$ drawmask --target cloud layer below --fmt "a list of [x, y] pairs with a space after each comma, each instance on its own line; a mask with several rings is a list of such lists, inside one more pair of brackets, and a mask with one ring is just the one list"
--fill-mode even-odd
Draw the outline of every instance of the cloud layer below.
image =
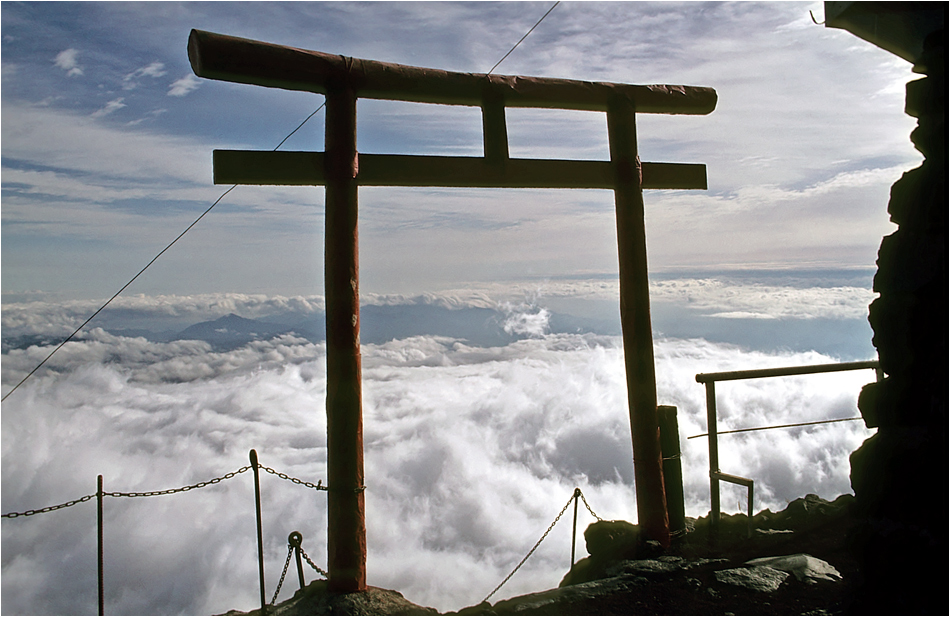
[[[369, 584], [396, 589], [414, 601], [448, 611], [479, 602], [527, 552], [578, 486], [600, 517], [636, 520], [622, 356], [618, 338], [592, 335], [544, 335], [493, 348], [472, 347], [452, 338], [423, 336], [363, 347]], [[96, 475], [103, 474], [106, 491], [151, 491], [206, 481], [247, 465], [247, 451], [256, 448], [264, 465], [308, 481], [326, 480], [325, 347], [290, 337], [259, 341], [229, 352], [217, 352], [200, 342], [151, 343], [98, 331], [65, 349], [61, 369], [32, 380], [3, 405], [3, 512], [40, 508], [95, 492]], [[106, 607], [110, 614], [215, 613], [257, 605], [252, 482], [249, 472], [211, 487], [170, 496], [106, 499]], [[3, 521], [2, 608], [3, 613], [71, 614], [95, 611], [95, 501], [55, 512]], [[808, 492], [830, 497], [850, 491], [847, 456], [870, 434], [859, 421], [721, 437], [721, 469], [757, 480], [755, 509], [778, 508]], [[700, 340], [664, 339], [655, 344], [659, 400], [678, 407], [688, 515], [697, 516], [709, 510], [705, 440], [685, 438], [705, 431], [704, 390], [693, 378], [699, 372], [830, 362], [834, 359], [815, 353], [765, 354]], [[771, 379], [723, 384], [718, 398], [720, 430], [854, 416], [857, 391], [874, 376], [867, 371], [823, 376]], [[287, 533], [299, 529], [306, 549], [319, 565], [325, 565], [326, 529], [325, 496], [265, 473], [262, 480], [268, 600], [285, 559]], [[570, 526], [562, 522], [517, 576], [494, 599], [555, 586], [569, 564]], [[723, 487], [724, 510], [745, 510], [745, 497]], [[4, 354], [4, 381], [21, 360]]]

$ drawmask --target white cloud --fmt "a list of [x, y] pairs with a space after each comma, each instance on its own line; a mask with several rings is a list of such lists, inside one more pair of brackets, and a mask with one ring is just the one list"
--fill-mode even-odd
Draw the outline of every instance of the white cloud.
[[173, 82], [170, 86], [167, 95], [170, 96], [181, 97], [185, 96], [198, 88], [201, 84], [200, 80], [192, 74], [187, 74], [187, 75]]
[[168, 72], [164, 70], [164, 64], [160, 62], [152, 62], [151, 64], [140, 68], [124, 76], [123, 81], [123, 89], [128, 90], [135, 89], [138, 85], [138, 79], [142, 77], [148, 77], [155, 78], [163, 76]]
[[516, 305], [507, 302], [500, 305], [506, 314], [503, 330], [508, 334], [523, 335], [533, 337], [543, 336], [548, 330], [551, 314], [548, 309], [526, 304]]
[[100, 118], [109, 115], [127, 106], [123, 102], [125, 97], [120, 97], [107, 102], [105, 106], [90, 114], [91, 117], [96, 118]]
[[[24, 163], [92, 174], [97, 179], [103, 176], [123, 178], [127, 182], [119, 188], [126, 190], [144, 182], [152, 182], [159, 177], [210, 185], [211, 169], [209, 152], [212, 147], [190, 138], [156, 134], [143, 131], [104, 126], [83, 116], [47, 107], [34, 107], [15, 103], [4, 104], [3, 142], [5, 155]], [[115, 109], [124, 99], [119, 97], [105, 107]], [[130, 188], [128, 180], [134, 180]]]
[[749, 285], [733, 284], [714, 279], [675, 279], [664, 281], [659, 281], [651, 285], [651, 301], [672, 303], [687, 307], [692, 311], [714, 317], [730, 318], [859, 319], [867, 315], [868, 306], [877, 295], [869, 289], [854, 287], [811, 287], [801, 288], [756, 284]]
[[[693, 11], [679, 5], [589, 3], [559, 6], [503, 66], [504, 72], [644, 83], [683, 83], [713, 86], [721, 93], [718, 109], [707, 117], [642, 116], [637, 127], [644, 160], [707, 163], [710, 192], [649, 192], [646, 197], [649, 262], [654, 272], [683, 267], [798, 265], [805, 259], [826, 266], [871, 265], [881, 236], [890, 231], [885, 207], [889, 184], [918, 158], [907, 139], [914, 120], [902, 114], [901, 87], [911, 73], [877, 49], [855, 54], [853, 36], [810, 25], [806, 10], [796, 5], [716, 5]], [[437, 191], [361, 189], [361, 253], [367, 291], [413, 295], [465, 281], [604, 272], [616, 267], [616, 240], [611, 199], [607, 191]], [[462, 70], [487, 70], [523, 33], [528, 5], [474, 7], [425, 4], [415, 7], [338, 5], [316, 25], [329, 30], [325, 51]], [[67, 126], [69, 115], [33, 132], [31, 141], [48, 147], [31, 159], [47, 167], [116, 169], [135, 186], [77, 176], [89, 195], [99, 190], [102, 201], [143, 193], [141, 179], [176, 168], [175, 177], [209, 187], [211, 149], [246, 145], [198, 138], [187, 127], [188, 110], [169, 99], [170, 108], [161, 125], [181, 127], [193, 137], [148, 136], [165, 145], [174, 140], [191, 152], [149, 148], [143, 132], [134, 143], [117, 132], [107, 143]], [[359, 137], [363, 151], [471, 154], [482, 150], [477, 110], [361, 100]], [[227, 242], [217, 242], [204, 262], [241, 263], [247, 253], [224, 255], [219, 252], [248, 244], [305, 247], [312, 233], [310, 205], [321, 196], [318, 188], [310, 197], [290, 196], [289, 188], [271, 188], [234, 192], [228, 202], [269, 214], [285, 231], [268, 237], [259, 216], [230, 218]], [[508, 118], [512, 152], [532, 156], [606, 158], [604, 114], [511, 109]], [[77, 206], [64, 200], [47, 205], [43, 221], [32, 220], [33, 204], [5, 201], [5, 221], [12, 218], [43, 239], [99, 229], [96, 246], [105, 252], [112, 244], [103, 224], [56, 226], [57, 215], [75, 222]], [[250, 4], [233, 17], [253, 22], [262, 40], [302, 46], [312, 38], [315, 13], [303, 5], [286, 7], [265, 24], [258, 24]], [[247, 126], [243, 113], [267, 97], [291, 94], [208, 83], [223, 99], [213, 105], [223, 125]], [[279, 293], [305, 293], [305, 288], [278, 289], [276, 251], [259, 250], [255, 264], [217, 289], [268, 287]], [[368, 36], [342, 26], [352, 17], [354, 23], [387, 23], [387, 34]], [[169, 95], [184, 96], [202, 81], [189, 74], [169, 85]], [[144, 238], [153, 226], [119, 226], [114, 237]], [[217, 275], [192, 273], [188, 291], [218, 283]], [[187, 200], [182, 191], [150, 191], [149, 199]], [[399, 38], [410, 28], [426, 28], [433, 38]], [[136, 127], [144, 116], [130, 100], [124, 101]], [[92, 144], [95, 148], [53, 143], [59, 134], [69, 134], [71, 144]], [[5, 158], [23, 153], [19, 143], [4, 145]], [[167, 278], [151, 289], [178, 292]], [[127, 74], [162, 72], [152, 64]], [[279, 285], [293, 285], [290, 275], [279, 277]], [[111, 256], [97, 255], [88, 259], [114, 262]]]
[[66, 71], [67, 76], [71, 77], [83, 75], [83, 69], [79, 66], [78, 61], [79, 50], [71, 48], [58, 53], [54, 61], [56, 66]]
[[[448, 338], [421, 337], [364, 348], [364, 396], [369, 584], [399, 590], [410, 600], [446, 611], [477, 603], [503, 578], [534, 543], [578, 485], [601, 517], [636, 520], [622, 354], [617, 338], [560, 335], [526, 340], [504, 347], [478, 350]], [[106, 491], [149, 491], [197, 483], [247, 465], [247, 450], [256, 448], [263, 464], [306, 481], [326, 480], [325, 364], [322, 346], [285, 339], [221, 354], [195, 343], [155, 344], [98, 333], [67, 350], [68, 362], [29, 383], [4, 403], [2, 484], [4, 512], [52, 505], [94, 492], [96, 474], [103, 474]], [[258, 600], [251, 477], [245, 474], [211, 488], [143, 500], [110, 498], [106, 502], [106, 606], [109, 613], [210, 613], [253, 608]], [[3, 522], [3, 613], [94, 612], [95, 513], [87, 503], [66, 510]], [[870, 433], [859, 422], [722, 437], [721, 469], [756, 479], [756, 510], [780, 507], [810, 491], [827, 498], [849, 491], [847, 455]], [[708, 510], [706, 441], [684, 439], [705, 430], [704, 388], [693, 380], [695, 373], [827, 362], [832, 359], [813, 353], [768, 355], [695, 340], [658, 340], [656, 350], [659, 400], [678, 407], [688, 515]], [[855, 398], [861, 385], [874, 378], [868, 371], [723, 384], [719, 392], [720, 430], [856, 415]], [[265, 553], [268, 597], [285, 559], [287, 533], [299, 529], [310, 557], [324, 566], [326, 545], [325, 497], [263, 473]], [[564, 573], [571, 526], [563, 522], [495, 599], [555, 586]], [[15, 354], [3, 354], [4, 379], [22, 363]], [[723, 488], [723, 506], [734, 513], [738, 496]], [[592, 520], [585, 514], [578, 523], [581, 530]]]

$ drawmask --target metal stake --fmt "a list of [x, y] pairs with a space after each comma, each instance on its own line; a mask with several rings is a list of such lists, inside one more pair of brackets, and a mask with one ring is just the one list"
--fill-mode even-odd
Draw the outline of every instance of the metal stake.
[[572, 570], [575, 562], [576, 533], [577, 525], [577, 519], [578, 499], [581, 493], [580, 488], [575, 488], [573, 499], [574, 499], [573, 524], [572, 538], [571, 559], [569, 570]]
[[290, 533], [288, 539], [288, 543], [294, 548], [299, 584], [301, 590], [305, 587], [305, 583], [302, 565], [301, 554], [302, 534], [296, 530]]
[[265, 595], [264, 562], [263, 550], [262, 529], [261, 502], [260, 492], [259, 469], [258, 457], [255, 450], [251, 449], [249, 455], [251, 465], [254, 473], [257, 534], [259, 565], [259, 574], [261, 605], [261, 610], [262, 614], [266, 614], [267, 605]]
[[104, 560], [103, 555], [104, 551], [103, 532], [103, 476], [99, 475], [97, 481], [97, 528], [98, 536], [97, 540], [98, 548], [97, 562], [98, 574], [98, 615], [104, 616], [104, 597], [103, 566]]

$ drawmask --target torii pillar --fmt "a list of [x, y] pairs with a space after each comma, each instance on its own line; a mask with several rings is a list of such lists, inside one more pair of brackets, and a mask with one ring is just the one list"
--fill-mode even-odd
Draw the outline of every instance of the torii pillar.
[[[448, 72], [337, 56], [193, 30], [189, 39], [189, 59], [196, 75], [206, 78], [325, 94], [327, 107], [325, 152], [276, 152], [214, 151], [214, 167], [216, 184], [326, 185], [325, 274], [327, 313], [328, 567], [332, 591], [350, 592], [366, 590], [366, 552], [360, 361], [357, 186], [388, 186], [613, 189], [615, 198], [620, 267], [621, 316], [639, 521], [645, 537], [669, 545], [670, 536], [660, 452], [642, 189], [706, 189], [704, 164], [641, 163], [637, 151], [635, 113], [708, 114], [715, 108], [717, 96], [711, 88], [680, 86], [647, 86], [570, 80]], [[356, 101], [358, 97], [480, 107], [483, 115], [484, 157], [468, 157], [356, 154]], [[610, 161], [511, 159], [508, 152], [505, 107], [536, 107], [607, 112]]]

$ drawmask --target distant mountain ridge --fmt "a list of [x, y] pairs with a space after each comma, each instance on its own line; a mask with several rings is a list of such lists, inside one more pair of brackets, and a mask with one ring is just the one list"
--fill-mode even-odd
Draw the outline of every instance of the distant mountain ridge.
[[[403, 304], [366, 304], [361, 307], [361, 343], [380, 344], [416, 336], [443, 336], [458, 339], [477, 347], [503, 346], [532, 335], [515, 328], [504, 328], [524, 317], [533, 322], [544, 313], [544, 333], [619, 336], [621, 332], [619, 317], [583, 317], [536, 307], [506, 308], [469, 307], [459, 308], [433, 303], [407, 303]], [[693, 314], [685, 307], [672, 307], [660, 304], [651, 314], [655, 338], [700, 338], [713, 342], [727, 342], [752, 349], [814, 351], [839, 355], [844, 359], [864, 359], [871, 356], [870, 329], [866, 319], [842, 319], [820, 318], [804, 320], [726, 318]], [[126, 315], [111, 324], [108, 315], [92, 325], [117, 336], [140, 337], [158, 343], [180, 340], [204, 340], [220, 351], [234, 350], [256, 340], [266, 340], [289, 334], [317, 344], [326, 340], [326, 314], [323, 310], [286, 311], [257, 318], [247, 318], [233, 313], [207, 321], [170, 327], [168, 320], [156, 321], [145, 316], [137, 320]], [[32, 347], [58, 345], [64, 335], [40, 334], [15, 334], [2, 337], [2, 352]], [[537, 336], [541, 329], [535, 328], [530, 332]], [[77, 338], [84, 338], [82, 331]]]
[[272, 324], [258, 320], [245, 318], [233, 313], [211, 321], [201, 322], [188, 327], [175, 336], [173, 340], [203, 340], [218, 348], [233, 349], [244, 345], [254, 340], [266, 340], [291, 332], [292, 328], [286, 325]]

